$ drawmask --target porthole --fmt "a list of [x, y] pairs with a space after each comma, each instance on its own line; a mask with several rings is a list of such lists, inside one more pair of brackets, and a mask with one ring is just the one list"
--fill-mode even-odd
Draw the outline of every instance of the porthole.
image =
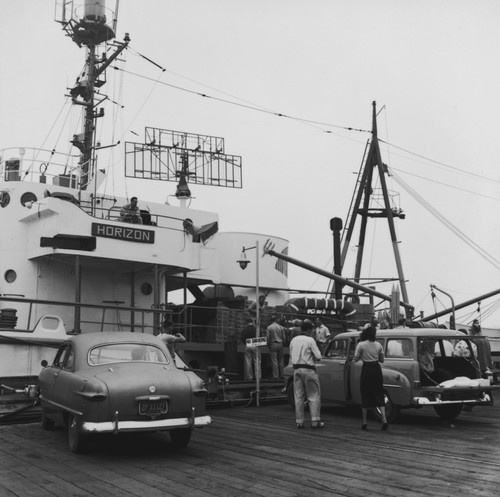
[[31, 192], [25, 192], [21, 197], [20, 201], [23, 206], [26, 207], [31, 208], [32, 204], [37, 201], [37, 198], [35, 194]]
[[4, 191], [3, 191], [1, 192], [0, 193], [0, 206], [3, 208], [7, 206], [10, 202], [10, 196], [8, 192]]
[[5, 281], [9, 283], [13, 283], [17, 278], [17, 274], [16, 271], [9, 269], [11, 270], [7, 270], [4, 275]]
[[149, 295], [152, 293], [153, 289], [152, 285], [149, 283], [143, 283], [140, 288], [143, 295]]

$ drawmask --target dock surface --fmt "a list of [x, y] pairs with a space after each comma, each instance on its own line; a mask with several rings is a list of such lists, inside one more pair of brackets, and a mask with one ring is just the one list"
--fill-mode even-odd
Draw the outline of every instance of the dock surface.
[[163, 433], [104, 436], [95, 440], [87, 454], [75, 455], [68, 450], [65, 430], [43, 431], [40, 422], [0, 426], [0, 497], [109, 496], [241, 497], [368, 496], [420, 497], [424, 496], [491, 497], [500, 495], [500, 396], [497, 392], [495, 406], [478, 408], [463, 413], [451, 424], [442, 420], [430, 409], [404, 411], [400, 421], [383, 433], [377, 420], [371, 420], [367, 433], [361, 430], [360, 410], [342, 407], [324, 408], [321, 415], [327, 426], [320, 430], [296, 430], [293, 410], [285, 403], [246, 407], [209, 409], [214, 423], [206, 428], [196, 430], [187, 448], [177, 451], [171, 446], [168, 434]]

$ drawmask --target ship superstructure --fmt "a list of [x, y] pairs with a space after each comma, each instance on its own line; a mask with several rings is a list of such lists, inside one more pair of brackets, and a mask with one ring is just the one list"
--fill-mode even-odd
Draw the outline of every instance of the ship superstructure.
[[[52, 346], [69, 333], [111, 330], [157, 333], [165, 316], [173, 319], [180, 330], [188, 336], [187, 358], [195, 358], [198, 367], [206, 367], [218, 360], [204, 353], [209, 350], [224, 353], [224, 337], [227, 327], [217, 310], [224, 300], [244, 310], [250, 296], [255, 300], [253, 276], [235, 264], [242, 247], [259, 239], [281, 252], [287, 252], [289, 242], [279, 237], [250, 233], [219, 233], [219, 214], [191, 208], [191, 189], [197, 185], [242, 188], [241, 157], [226, 153], [223, 138], [157, 128], [145, 128], [143, 143], [125, 143], [125, 175], [132, 180], [176, 181], [177, 189], [171, 201], [139, 198], [137, 218], [132, 222], [123, 213], [131, 199], [101, 190], [107, 172], [98, 165], [99, 153], [107, 146], [96, 141], [96, 129], [104, 123], [105, 113], [101, 106], [105, 100], [106, 69], [129, 45], [128, 33], [121, 42], [115, 41], [117, 1], [110, 11], [103, 1], [86, 0], [78, 2], [57, 2], [56, 17], [65, 32], [85, 53], [85, 67], [67, 96], [82, 112], [83, 129], [73, 135], [71, 153], [27, 148], [4, 149], [0, 153], [0, 222], [3, 232], [0, 242], [0, 344], [5, 355], [0, 377], [29, 377], [38, 375], [40, 359], [46, 352], [43, 345]], [[286, 268], [268, 256], [262, 259], [261, 286], [269, 302], [279, 303], [288, 286]], [[181, 300], [177, 306], [172, 303], [171, 294], [180, 290]], [[187, 296], [194, 296], [196, 305], [186, 308]], [[196, 308], [208, 305], [208, 311]], [[35, 340], [39, 349], [35, 355]]]

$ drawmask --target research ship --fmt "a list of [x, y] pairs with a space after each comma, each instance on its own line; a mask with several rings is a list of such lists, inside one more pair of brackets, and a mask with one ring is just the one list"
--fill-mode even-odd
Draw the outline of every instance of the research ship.
[[[106, 74], [131, 43], [127, 33], [120, 42], [116, 39], [118, 1], [112, 8], [103, 1], [83, 0], [72, 2], [56, 1], [56, 19], [65, 34], [85, 54], [85, 66], [65, 95], [76, 110], [81, 111], [82, 128], [74, 132], [69, 153], [27, 146], [0, 150], [0, 222], [3, 232], [0, 242], [0, 383], [4, 386], [19, 389], [36, 381], [43, 359], [50, 361], [58, 344], [70, 334], [111, 330], [124, 330], [142, 333], [158, 333], [164, 320], [171, 320], [188, 341], [178, 348], [184, 362], [197, 370], [217, 372], [224, 369], [228, 341], [233, 342], [235, 332], [251, 314], [257, 298], [255, 269], [243, 271], [237, 262], [244, 248], [245, 255], [255, 268], [256, 256], [260, 267], [260, 289], [269, 308], [283, 303], [287, 297], [287, 264], [262, 254], [265, 246], [281, 253], [288, 252], [288, 240], [269, 234], [219, 231], [219, 214], [192, 207], [191, 190], [199, 185], [226, 188], [242, 188], [242, 157], [227, 152], [224, 138], [166, 129], [146, 127], [142, 142], [124, 142], [124, 175], [129, 181], [176, 182], [175, 193], [166, 199], [140, 198], [136, 216], [129, 217], [123, 210], [132, 200], [106, 188], [107, 171], [99, 161], [111, 145], [98, 142], [98, 130], [106, 121]], [[258, 245], [263, 248], [257, 253], [249, 248]]]

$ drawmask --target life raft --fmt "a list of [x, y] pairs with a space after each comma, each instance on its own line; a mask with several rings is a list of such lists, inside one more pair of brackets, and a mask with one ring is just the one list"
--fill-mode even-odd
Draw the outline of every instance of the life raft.
[[342, 300], [327, 299], [323, 298], [319, 299], [315, 298], [297, 298], [293, 299], [290, 299], [284, 303], [284, 307], [296, 312], [303, 310], [311, 309], [333, 311], [341, 312], [347, 316], [353, 315], [356, 311], [353, 304]]

